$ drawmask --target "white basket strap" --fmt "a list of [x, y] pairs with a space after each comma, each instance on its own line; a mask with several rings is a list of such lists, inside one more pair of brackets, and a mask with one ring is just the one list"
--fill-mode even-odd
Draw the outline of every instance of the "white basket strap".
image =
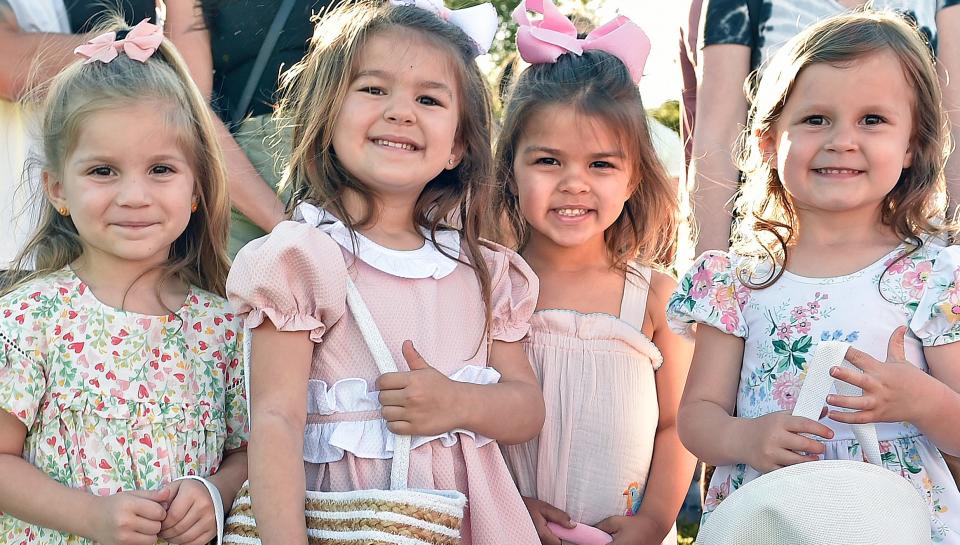
[[[828, 373], [832, 367], [837, 366], [860, 371], [844, 359], [849, 344], [838, 341], [821, 341], [807, 364], [807, 373], [798, 396], [797, 402], [792, 414], [819, 421], [821, 410], [825, 405], [826, 397], [836, 381], [838, 393], [845, 396], [862, 396], [862, 389], [842, 381], [837, 381]], [[874, 424], [859, 424], [852, 426], [853, 432], [859, 443], [867, 461], [876, 465], [882, 465], [881, 460], [877, 432]]]
[[[397, 372], [398, 369], [394, 360], [356, 286], [348, 275], [347, 279], [347, 303], [370, 351], [381, 373]], [[391, 490], [401, 490], [407, 488], [411, 442], [411, 437], [407, 435], [394, 435], [393, 457], [391, 473]]]

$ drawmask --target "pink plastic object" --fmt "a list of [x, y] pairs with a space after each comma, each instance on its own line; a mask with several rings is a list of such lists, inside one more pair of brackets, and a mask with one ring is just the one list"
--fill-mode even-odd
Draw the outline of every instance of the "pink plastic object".
[[573, 529], [569, 529], [549, 521], [546, 526], [558, 537], [562, 540], [571, 542], [580, 545], [602, 545], [612, 542], [612, 536], [594, 527], [583, 524], [577, 523]]

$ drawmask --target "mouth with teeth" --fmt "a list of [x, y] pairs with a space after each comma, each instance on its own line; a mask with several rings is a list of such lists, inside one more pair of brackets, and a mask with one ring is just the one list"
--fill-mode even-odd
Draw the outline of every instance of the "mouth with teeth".
[[417, 151], [419, 148], [413, 144], [407, 143], [396, 142], [388, 140], [382, 139], [372, 139], [373, 143], [379, 146], [407, 151]]
[[863, 173], [864, 171], [855, 169], [839, 168], [818, 168], [813, 170], [820, 175], [854, 175]]
[[574, 218], [583, 216], [590, 212], [590, 209], [580, 208], [557, 208], [556, 211], [559, 216]]

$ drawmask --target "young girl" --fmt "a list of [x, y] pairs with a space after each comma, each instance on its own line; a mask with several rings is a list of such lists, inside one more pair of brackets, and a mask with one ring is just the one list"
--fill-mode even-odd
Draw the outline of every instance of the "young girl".
[[[414, 6], [367, 1], [345, 4], [319, 21], [308, 56], [293, 70], [283, 107], [294, 124], [289, 173], [299, 203], [294, 218], [240, 250], [228, 280], [228, 293], [253, 329], [251, 364], [253, 434], [250, 453], [250, 492], [258, 529], [265, 544], [306, 543], [303, 490], [334, 491], [389, 488], [393, 434], [414, 435], [409, 477], [410, 488], [458, 489], [467, 495], [468, 505], [462, 529], [463, 544], [534, 544], [538, 541], [495, 442], [527, 441], [543, 422], [543, 401], [518, 341], [525, 336], [537, 296], [537, 279], [515, 253], [478, 241], [480, 210], [491, 201], [483, 190], [492, 185], [489, 94], [474, 59], [480, 43], [490, 44], [497, 22], [489, 4], [473, 20], [489, 26], [489, 36], [472, 38], [437, 14]], [[356, 284], [402, 373], [380, 375], [354, 318], [344, 305], [348, 274]]]
[[202, 98], [179, 57], [156, 26], [143, 22], [128, 31], [109, 32], [76, 49], [85, 60], [69, 67], [55, 79], [47, 97], [41, 135], [46, 159], [43, 175], [47, 201], [39, 227], [19, 262], [35, 264], [35, 271], [0, 298], [0, 508], [0, 541], [7, 543], [201, 544], [215, 537], [224, 504], [229, 506], [246, 475], [245, 393], [237, 353], [239, 322], [223, 297], [227, 265], [225, 254], [228, 204], [215, 133]]
[[[915, 29], [893, 14], [867, 12], [834, 17], [812, 27], [785, 46], [765, 72], [759, 86], [742, 164], [749, 177], [741, 205], [744, 215], [732, 253], [708, 252], [698, 259], [670, 300], [669, 315], [680, 326], [698, 322], [696, 352], [681, 408], [680, 430], [686, 446], [706, 462], [718, 466], [707, 493], [705, 516], [738, 487], [767, 471], [817, 458], [861, 460], [860, 447], [853, 439], [850, 423], [876, 422], [885, 467], [906, 477], [929, 503], [934, 542], [960, 543], [960, 495], [939, 451], [960, 453], [960, 435], [950, 415], [960, 410], [960, 374], [955, 363], [960, 354], [960, 284], [960, 251], [940, 242], [947, 229], [941, 217], [946, 133], [937, 75], [928, 50]], [[790, 416], [811, 355], [821, 340], [843, 340], [858, 348], [847, 355], [863, 374], [834, 369], [833, 376], [863, 388], [863, 397], [827, 397], [832, 410], [821, 422]]]
[[681, 445], [676, 432], [676, 413], [693, 346], [667, 328], [664, 308], [677, 282], [654, 269], [670, 251], [676, 231], [678, 206], [675, 191], [654, 152], [637, 86], [646, 55], [630, 56], [647, 41], [641, 29], [621, 18], [588, 36], [582, 45], [607, 31], [613, 39], [578, 56], [573, 50], [576, 29], [550, 2], [544, 2], [542, 26], [570, 36], [573, 45], [546, 58], [547, 44], [536, 40], [525, 14], [536, 2], [525, 2], [514, 13], [520, 25], [518, 44], [523, 59], [536, 63], [521, 74], [509, 98], [496, 158], [502, 188], [497, 208], [508, 219], [505, 240], [513, 240], [541, 280], [540, 296], [525, 345], [548, 406], [545, 427], [536, 440], [505, 448], [509, 464], [544, 545], [561, 543], [547, 521], [571, 527], [571, 521], [595, 526], [614, 536], [614, 544], [677, 542], [673, 526], [692, 475], [694, 460]]

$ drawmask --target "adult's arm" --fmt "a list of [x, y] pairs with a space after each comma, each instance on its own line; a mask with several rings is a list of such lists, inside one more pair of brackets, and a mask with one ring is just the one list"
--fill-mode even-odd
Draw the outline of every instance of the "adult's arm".
[[88, 39], [86, 35], [24, 32], [18, 23], [13, 9], [6, 0], [0, 0], [0, 69], [0, 98], [12, 101], [19, 100], [31, 86], [44, 83], [76, 59], [73, 50]]
[[[227, 167], [230, 198], [234, 207], [262, 229], [268, 232], [285, 217], [284, 206], [272, 188], [265, 182], [220, 118], [214, 114], [217, 133]], [[213, 65], [209, 33], [204, 24], [202, 12], [195, 0], [167, 0], [167, 13], [166, 32], [185, 60], [195, 82], [209, 103], [212, 94], [213, 76]]]
[[[944, 106], [948, 113], [954, 147], [960, 139], [960, 4], [955, 4], [939, 11], [936, 19], [938, 39], [938, 62], [941, 76], [944, 82], [943, 89]], [[952, 152], [946, 164], [946, 178], [949, 203], [949, 211], [952, 215], [960, 201], [960, 154]]]
[[737, 44], [707, 45], [702, 51], [701, 72], [698, 83], [696, 120], [694, 126], [692, 155], [688, 178], [693, 185], [689, 189], [698, 230], [697, 254], [712, 248], [726, 250], [729, 246], [732, 203], [738, 184], [739, 172], [732, 159], [737, 139], [746, 121], [748, 104], [742, 88], [750, 70], [751, 47]]

